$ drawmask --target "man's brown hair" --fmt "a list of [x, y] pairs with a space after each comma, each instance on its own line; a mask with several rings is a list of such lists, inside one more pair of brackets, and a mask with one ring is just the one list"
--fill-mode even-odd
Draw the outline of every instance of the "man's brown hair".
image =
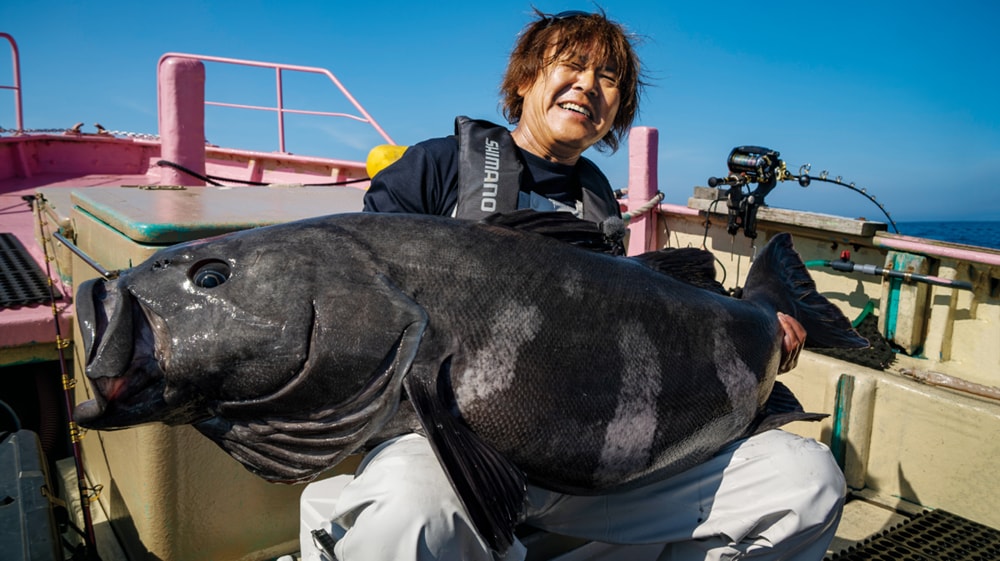
[[517, 92], [522, 86], [529, 85], [551, 64], [568, 55], [584, 54], [596, 61], [602, 61], [616, 69], [620, 100], [620, 105], [611, 129], [595, 146], [598, 150], [616, 152], [638, 113], [640, 95], [645, 84], [640, 67], [640, 62], [633, 46], [634, 37], [619, 24], [608, 19], [603, 11], [596, 13], [572, 12], [550, 15], [534, 9], [539, 19], [525, 27], [514, 46], [500, 89], [503, 114], [510, 123], [517, 123], [520, 119], [523, 107], [523, 97]]

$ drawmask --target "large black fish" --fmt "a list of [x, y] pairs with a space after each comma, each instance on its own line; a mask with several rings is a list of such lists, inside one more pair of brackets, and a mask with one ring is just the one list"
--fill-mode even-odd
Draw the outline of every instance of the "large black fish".
[[786, 234], [774, 237], [762, 250], [751, 269], [741, 300], [693, 284], [714, 285], [712, 255], [698, 250], [656, 251], [632, 259], [607, 254], [602, 234], [592, 224], [561, 215], [521, 212], [478, 223], [439, 217], [380, 214], [336, 215], [246, 231], [166, 248], [112, 282], [92, 281], [80, 285], [76, 302], [95, 400], [79, 404], [74, 414], [79, 425], [111, 430], [153, 421], [193, 425], [258, 475], [273, 481], [306, 481], [381, 438], [417, 429], [425, 432], [484, 539], [499, 552], [508, 546], [524, 500], [525, 480], [561, 492], [588, 494], [631, 488], [681, 471], [708, 458], [734, 439], [795, 419], [811, 418], [796, 408], [776, 413], [771, 406], [791, 396], [775, 384], [782, 340], [776, 310], [796, 317], [808, 330], [809, 343], [827, 347], [866, 346], [835, 307], [818, 293]]

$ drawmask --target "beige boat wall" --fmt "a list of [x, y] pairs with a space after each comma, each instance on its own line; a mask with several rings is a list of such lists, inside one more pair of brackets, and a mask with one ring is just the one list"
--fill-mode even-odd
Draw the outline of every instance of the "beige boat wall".
[[[853, 321], [870, 301], [879, 315], [879, 332], [887, 334], [887, 316], [895, 315], [894, 335], [889, 342], [902, 350], [886, 370], [876, 370], [808, 351], [801, 355], [797, 368], [779, 378], [798, 395], [806, 410], [830, 414], [824, 422], [791, 424], [788, 429], [830, 444], [844, 468], [849, 487], [890, 507], [915, 505], [943, 509], [992, 527], [1000, 527], [1000, 486], [992, 477], [1000, 451], [1000, 268], [1000, 251], [942, 244], [916, 254], [889, 248], [909, 245], [906, 238], [886, 233], [884, 224], [762, 207], [759, 214], [757, 249], [778, 232], [789, 231], [803, 260], [837, 260], [846, 249], [854, 262], [972, 283], [973, 291], [909, 282], [894, 284], [880, 276], [836, 272], [829, 268], [809, 268], [818, 288]], [[726, 214], [712, 214], [709, 236], [705, 237], [705, 212], [701, 216], [661, 215], [657, 235], [661, 247], [705, 246], [718, 255], [717, 272], [721, 281], [724, 267], [727, 288], [743, 283], [750, 265], [751, 241], [740, 233], [734, 238], [725, 232]], [[697, 189], [688, 206], [706, 211], [714, 194], [709, 189]]]

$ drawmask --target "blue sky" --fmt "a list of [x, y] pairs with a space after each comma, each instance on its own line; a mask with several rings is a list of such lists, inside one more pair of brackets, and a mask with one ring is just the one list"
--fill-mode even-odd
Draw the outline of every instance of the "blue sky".
[[[792, 171], [809, 162], [815, 175], [825, 170], [874, 194], [897, 221], [966, 219], [1000, 220], [1000, 3], [990, 0], [959, 0], [948, 3], [913, 1], [763, 2], [591, 1], [535, 0], [534, 5], [547, 12], [601, 7], [642, 38], [639, 51], [650, 79], [637, 124], [659, 128], [659, 184], [668, 202], [684, 204], [695, 186], [726, 172], [725, 160], [733, 146], [751, 144], [778, 150]], [[20, 45], [26, 128], [68, 127], [79, 121], [115, 130], [156, 133], [155, 64], [161, 53], [173, 51], [324, 67], [332, 71], [399, 144], [450, 134], [455, 114], [502, 121], [497, 105], [497, 86], [515, 36], [531, 18], [531, 2], [359, 2], [242, 1], [98, 2], [0, 0], [0, 30], [13, 34]], [[290, 117], [287, 148], [294, 153], [361, 159], [379, 137], [331, 119]], [[770, 205], [881, 220], [881, 212], [865, 198], [840, 186], [815, 182], [807, 189], [786, 181], [767, 197]], [[274, 116], [209, 107], [206, 128], [209, 141], [219, 145], [277, 151]], [[208, 65], [208, 99], [249, 104], [273, 104], [274, 75], [265, 71], [232, 71]], [[335, 112], [348, 107], [333, 87], [315, 78], [285, 77], [285, 104], [294, 108]], [[612, 155], [589, 153], [618, 188], [628, 183], [627, 147]], [[14, 127], [11, 92], [0, 90], [0, 127]], [[0, 84], [10, 84], [9, 56], [0, 55]]]

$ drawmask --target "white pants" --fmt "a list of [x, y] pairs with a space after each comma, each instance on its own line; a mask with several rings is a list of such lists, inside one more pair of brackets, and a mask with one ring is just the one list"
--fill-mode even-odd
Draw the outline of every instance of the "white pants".
[[[554, 533], [614, 544], [664, 544], [659, 560], [822, 559], [836, 529], [842, 511], [845, 488], [843, 476], [825, 445], [777, 429], [734, 443], [706, 463], [668, 479], [629, 492], [598, 496], [568, 496], [529, 486], [526, 524]], [[334, 552], [339, 561], [464, 560], [493, 560], [492, 554], [478, 536], [425, 438], [408, 434], [380, 445], [365, 458], [354, 480], [340, 492], [328, 530], [339, 539]], [[516, 561], [525, 559], [525, 547], [517, 542], [504, 559]]]

